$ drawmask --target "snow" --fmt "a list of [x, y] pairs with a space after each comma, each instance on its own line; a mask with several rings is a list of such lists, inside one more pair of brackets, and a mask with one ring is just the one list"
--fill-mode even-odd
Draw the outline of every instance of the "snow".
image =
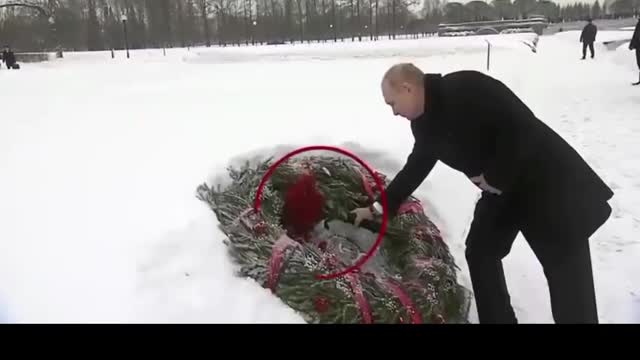
[[[129, 61], [120, 50], [112, 60], [110, 52], [66, 53], [63, 60], [23, 65], [21, 71], [0, 71], [2, 86], [13, 90], [2, 95], [4, 109], [0, 131], [0, 322], [188, 322], [251, 323], [302, 322], [302, 318], [253, 281], [235, 277], [213, 212], [194, 196], [198, 184], [218, 181], [228, 164], [311, 144], [342, 145], [364, 157], [370, 164], [392, 175], [401, 167], [412, 145], [408, 122], [394, 117], [382, 100], [379, 86], [381, 74], [395, 62], [412, 61], [426, 71], [444, 73], [461, 69], [486, 70], [486, 39], [493, 43], [490, 74], [504, 81], [520, 95], [538, 116], [553, 127], [577, 149], [614, 189], [613, 216], [591, 239], [598, 302], [601, 322], [640, 322], [640, 241], [640, 170], [638, 166], [640, 129], [636, 108], [640, 103], [640, 89], [629, 85], [638, 75], [633, 55], [624, 45], [610, 51], [598, 40], [595, 60], [580, 61], [579, 31], [541, 37], [535, 54], [523, 42], [532, 43], [532, 34], [523, 34], [351, 43], [216, 48], [166, 49], [132, 51]], [[479, 191], [462, 175], [439, 163], [416, 193], [426, 204], [428, 212], [441, 229], [462, 270], [459, 281], [470, 288], [464, 253], [464, 240]], [[504, 263], [515, 312], [521, 322], [552, 322], [548, 292], [540, 266], [523, 239], [519, 238]], [[599, 37], [618, 38], [601, 30]]]
[[300, 44], [294, 46], [284, 45], [264, 47], [236, 47], [196, 50], [185, 56], [185, 61], [189, 63], [204, 64], [252, 61], [254, 62], [277, 61], [310, 60], [363, 59], [399, 57], [423, 57], [450, 54], [475, 53], [485, 50], [487, 46], [485, 40], [489, 40], [494, 48], [528, 50], [522, 46], [522, 41], [532, 42], [537, 36], [533, 33], [516, 35], [505, 35], [500, 37], [482, 36], [471, 38], [456, 38], [434, 37], [420, 41], [405, 38], [394, 41], [381, 41], [372, 43], [365, 37], [362, 42], [343, 41], [322, 43]]

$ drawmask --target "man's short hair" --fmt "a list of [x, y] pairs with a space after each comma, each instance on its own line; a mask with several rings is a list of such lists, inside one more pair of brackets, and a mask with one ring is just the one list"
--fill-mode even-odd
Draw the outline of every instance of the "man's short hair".
[[420, 86], [423, 84], [423, 79], [424, 75], [423, 71], [411, 63], [400, 63], [394, 65], [388, 69], [383, 78], [383, 83], [385, 80], [392, 86], [390, 87], [395, 87], [400, 84], [404, 82], [409, 83], [413, 85]]

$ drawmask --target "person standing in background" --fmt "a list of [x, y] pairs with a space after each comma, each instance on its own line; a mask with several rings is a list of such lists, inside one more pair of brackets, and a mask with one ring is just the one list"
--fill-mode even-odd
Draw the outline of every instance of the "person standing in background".
[[15, 67], [16, 61], [15, 55], [14, 53], [9, 46], [10, 45], [5, 45], [5, 47], [2, 53], [2, 60], [5, 64], [7, 68], [8, 69], [12, 69]]
[[586, 57], [587, 46], [589, 49], [591, 54], [591, 58], [594, 58], [594, 43], [596, 39], [597, 27], [592, 23], [592, 19], [588, 19], [588, 24], [584, 27], [580, 37], [580, 41], [583, 45], [582, 53], [583, 55], [581, 59], [584, 60]]
[[[638, 22], [635, 28], [629, 47], [630, 50], [635, 50], [636, 60], [640, 73], [640, 17], [639, 16], [638, 21]], [[632, 83], [632, 85], [640, 85], [640, 74], [639, 75], [638, 82]]]

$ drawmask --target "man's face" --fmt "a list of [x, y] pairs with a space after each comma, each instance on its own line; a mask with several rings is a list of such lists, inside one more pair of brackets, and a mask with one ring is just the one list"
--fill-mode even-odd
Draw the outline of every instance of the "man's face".
[[403, 117], [409, 120], [413, 120], [421, 115], [423, 111], [420, 107], [419, 102], [416, 96], [417, 92], [414, 87], [407, 83], [403, 83], [399, 84], [394, 87], [390, 85], [388, 81], [384, 80], [382, 84], [382, 91], [385, 102], [390, 106], [394, 115]]

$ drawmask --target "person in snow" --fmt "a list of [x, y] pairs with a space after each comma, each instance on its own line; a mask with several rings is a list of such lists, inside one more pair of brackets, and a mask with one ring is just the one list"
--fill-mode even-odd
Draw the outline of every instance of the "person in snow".
[[16, 63], [16, 60], [14, 52], [12, 51], [8, 45], [5, 45], [4, 49], [2, 53], [2, 60], [6, 65], [7, 69], [13, 69]]
[[[506, 284], [502, 260], [509, 252], [518, 232], [522, 233], [541, 264], [549, 286], [553, 317], [556, 323], [598, 323], [598, 318], [588, 238], [609, 219], [612, 210], [607, 201], [614, 195], [612, 191], [568, 143], [535, 115], [508, 87], [498, 80], [479, 72], [461, 71], [445, 74], [426, 74], [410, 63], [396, 64], [386, 72], [381, 83], [383, 97], [395, 115], [408, 119], [414, 139], [413, 148], [405, 164], [386, 189], [389, 220], [395, 216], [400, 206], [420, 185], [439, 161], [467, 176], [482, 192], [476, 206], [466, 241], [466, 255], [480, 323], [517, 323]], [[371, 206], [354, 210], [356, 227], [364, 220], [373, 220], [383, 212], [379, 196]]]
[[[635, 50], [635, 53], [637, 65], [640, 72], [640, 18], [639, 16], [638, 21], [638, 22], [636, 26], [629, 45], [629, 49], [631, 50]], [[639, 76], [638, 82], [633, 83], [633, 85], [640, 85], [640, 73]]]
[[588, 19], [588, 24], [584, 27], [580, 37], [580, 41], [583, 45], [582, 52], [583, 55], [581, 59], [583, 60], [586, 58], [587, 46], [590, 50], [591, 58], [594, 58], [594, 43], [596, 39], [597, 27], [592, 23], [592, 19]]

